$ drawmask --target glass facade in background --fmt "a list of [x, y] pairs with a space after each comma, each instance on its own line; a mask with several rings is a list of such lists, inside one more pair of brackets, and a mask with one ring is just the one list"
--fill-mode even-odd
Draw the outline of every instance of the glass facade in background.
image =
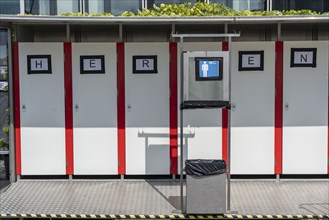
[[[153, 4], [157, 5], [175, 3], [184, 3], [188, 2], [195, 3], [202, 0], [24, 0], [24, 13], [36, 15], [55, 15], [63, 13], [72, 12], [104, 13], [110, 13], [114, 15], [119, 15], [126, 11], [131, 11], [135, 12], [140, 9], [142, 9], [142, 2], [147, 3], [146, 8], [153, 8]], [[272, 0], [272, 10], [296, 10], [307, 9], [319, 12], [329, 12], [329, 0]], [[208, 0], [213, 3], [222, 3], [228, 7], [241, 11], [246, 10], [258, 11], [263, 10], [267, 10], [267, 4], [271, 0]], [[20, 14], [20, 0], [0, 0], [0, 14]]]
[[55, 15], [63, 13], [72, 12], [79, 12], [79, 7], [80, 3], [79, 0], [25, 0], [24, 4], [25, 8], [25, 10], [24, 10], [26, 14], [41, 15]]
[[295, 10], [308, 9], [313, 11], [322, 12], [328, 12], [329, 10], [329, 0], [273, 0], [272, 10]]
[[0, 29], [0, 151], [4, 151], [9, 150], [9, 105], [8, 84], [8, 34], [6, 30], [4, 30]]
[[20, 0], [0, 0], [0, 14], [11, 14], [15, 15], [20, 14]]

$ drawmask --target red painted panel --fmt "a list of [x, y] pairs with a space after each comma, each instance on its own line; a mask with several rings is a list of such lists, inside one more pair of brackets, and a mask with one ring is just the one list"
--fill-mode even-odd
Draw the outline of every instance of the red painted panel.
[[[228, 109], [224, 109], [223, 107], [222, 112], [222, 159], [226, 161], [227, 166], [228, 168]], [[222, 42], [222, 51], [227, 51], [229, 50], [229, 46], [228, 42]]]
[[64, 42], [64, 52], [65, 56], [64, 67], [64, 76], [65, 98], [65, 128], [66, 156], [66, 175], [70, 175], [74, 174], [74, 166], [73, 159], [74, 161], [73, 142], [73, 108], [72, 85], [72, 43], [68, 42]]
[[125, 64], [124, 47], [124, 43], [122, 42], [118, 42], [117, 45], [117, 86], [118, 90], [117, 103], [117, 120], [118, 128], [118, 163], [119, 161], [118, 170], [118, 174], [122, 175], [127, 173], [126, 172], [126, 153], [125, 120]]
[[177, 174], [178, 172], [178, 127], [177, 129], [178, 123], [178, 112], [177, 105], [178, 107], [177, 100], [177, 79], [177, 43], [175, 42], [170, 42], [169, 45], [170, 61], [169, 65], [170, 65], [170, 100], [170, 174]]
[[21, 135], [20, 126], [21, 128], [20, 121], [20, 92], [19, 71], [19, 50], [18, 46], [19, 46], [17, 42], [16, 42], [12, 44], [13, 52], [13, 74], [14, 80], [13, 84], [14, 88], [14, 116], [15, 136], [15, 140], [16, 160], [16, 172], [17, 176], [22, 174], [21, 169]]
[[276, 52], [275, 75], [275, 109], [275, 142], [274, 140], [275, 148], [275, 174], [282, 174], [282, 137], [283, 115], [283, 108], [282, 110], [283, 104], [283, 42], [281, 41], [277, 41], [275, 45]]

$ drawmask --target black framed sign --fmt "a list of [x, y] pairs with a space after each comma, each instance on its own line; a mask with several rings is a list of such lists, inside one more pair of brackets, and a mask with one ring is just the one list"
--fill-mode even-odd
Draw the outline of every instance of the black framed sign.
[[196, 81], [219, 81], [223, 79], [223, 58], [221, 57], [195, 57], [195, 67]]
[[157, 55], [148, 55], [146, 56], [133, 56], [133, 74], [156, 74], [158, 73], [157, 64]]
[[104, 55], [83, 55], [85, 56], [80, 56], [80, 73], [83, 74], [105, 74], [105, 60]]
[[291, 48], [291, 54], [290, 63], [290, 67], [310, 67], [315, 68], [316, 66], [317, 52], [317, 48]]
[[239, 51], [239, 71], [263, 71], [264, 69], [264, 51]]
[[51, 55], [27, 55], [27, 62], [28, 70], [28, 74], [51, 74], [52, 72], [51, 59]]

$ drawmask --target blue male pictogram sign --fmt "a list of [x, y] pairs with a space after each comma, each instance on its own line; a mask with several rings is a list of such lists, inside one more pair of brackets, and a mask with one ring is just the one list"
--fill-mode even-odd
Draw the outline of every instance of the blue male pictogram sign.
[[222, 80], [222, 63], [220, 59], [212, 58], [213, 59], [205, 58], [198, 58], [194, 61], [196, 61], [196, 79], [199, 80]]

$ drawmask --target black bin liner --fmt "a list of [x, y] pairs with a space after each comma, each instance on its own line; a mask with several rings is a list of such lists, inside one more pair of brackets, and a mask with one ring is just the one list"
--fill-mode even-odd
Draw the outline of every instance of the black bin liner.
[[187, 175], [195, 176], [199, 177], [204, 176], [217, 175], [226, 173], [226, 162], [223, 160], [206, 160], [196, 159], [194, 160], [186, 160], [185, 163], [185, 170]]

